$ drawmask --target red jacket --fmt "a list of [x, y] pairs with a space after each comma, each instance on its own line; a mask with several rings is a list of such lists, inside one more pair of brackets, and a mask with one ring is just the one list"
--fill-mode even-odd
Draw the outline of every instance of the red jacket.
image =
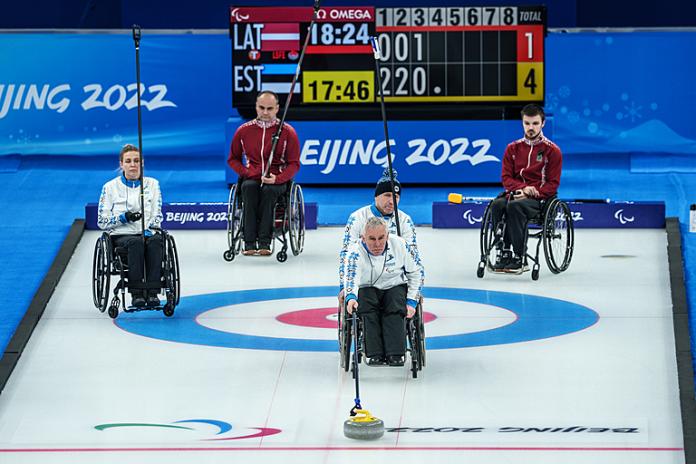
[[527, 186], [534, 186], [540, 192], [540, 199], [545, 199], [555, 195], [559, 186], [562, 166], [562, 156], [560, 148], [542, 134], [540, 138], [531, 142], [524, 138], [520, 139], [509, 144], [505, 151], [502, 166], [502, 182], [506, 192], [512, 192]]
[[[240, 126], [234, 135], [228, 158], [228, 164], [239, 176], [248, 179], [260, 179], [269, 161], [272, 137], [278, 127], [279, 121], [265, 122], [255, 119]], [[300, 167], [300, 151], [299, 142], [296, 132], [289, 124], [285, 123], [271, 164], [270, 173], [276, 175], [276, 184], [282, 184], [291, 180], [296, 174]], [[242, 161], [244, 155], [247, 159]]]

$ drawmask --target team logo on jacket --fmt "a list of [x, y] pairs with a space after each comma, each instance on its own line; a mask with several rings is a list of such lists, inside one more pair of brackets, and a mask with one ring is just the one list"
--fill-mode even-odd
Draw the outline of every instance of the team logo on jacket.
[[539, 162], [542, 161], [543, 157], [543, 153], [542, 151], [538, 151], [536, 159], [538, 163]]

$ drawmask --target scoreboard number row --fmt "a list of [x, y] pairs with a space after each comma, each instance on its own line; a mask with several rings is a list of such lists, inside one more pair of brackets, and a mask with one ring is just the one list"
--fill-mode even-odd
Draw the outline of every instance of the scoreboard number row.
[[414, 27], [443, 26], [514, 26], [518, 24], [518, 7], [507, 6], [509, 7], [443, 7], [427, 8], [423, 7], [409, 8], [376, 8], [376, 27]]

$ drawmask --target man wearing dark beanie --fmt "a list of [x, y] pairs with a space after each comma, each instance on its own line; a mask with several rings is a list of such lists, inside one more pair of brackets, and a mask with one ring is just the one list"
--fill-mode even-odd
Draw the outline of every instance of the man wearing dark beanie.
[[[382, 176], [379, 180], [376, 185], [374, 196], [377, 197], [385, 193], [392, 193], [390, 177], [386, 177]], [[397, 195], [401, 196], [401, 185], [399, 181], [395, 177], [394, 182], [394, 190]], [[393, 210], [393, 204], [392, 206], [392, 212]]]
[[[386, 222], [390, 233], [396, 235], [397, 231], [396, 222], [394, 214], [394, 200], [391, 187], [391, 181], [388, 170], [386, 169], [376, 184], [374, 196], [374, 203], [363, 207], [355, 211], [349, 216], [344, 233], [340, 255], [339, 274], [341, 290], [339, 294], [339, 299], [343, 292], [344, 270], [345, 257], [350, 244], [359, 241], [362, 230], [370, 217], [380, 217]], [[415, 226], [410, 216], [399, 208], [399, 227], [401, 236], [417, 255], [418, 253]], [[402, 186], [396, 178], [398, 172], [394, 171], [394, 188], [397, 203], [399, 202], [402, 192]]]

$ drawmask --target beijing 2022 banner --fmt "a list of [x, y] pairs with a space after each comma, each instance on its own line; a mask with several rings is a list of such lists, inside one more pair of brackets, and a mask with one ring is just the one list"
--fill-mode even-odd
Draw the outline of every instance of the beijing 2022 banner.
[[[0, 154], [52, 154], [91, 155], [114, 154], [125, 143], [137, 143], [137, 109], [135, 48], [130, 30], [119, 33], [0, 33]], [[229, 39], [221, 34], [150, 34], [144, 29], [140, 46], [140, 64], [143, 137], [143, 150], [147, 155], [196, 154], [222, 153], [225, 141], [224, 122], [230, 111], [230, 86]]]

